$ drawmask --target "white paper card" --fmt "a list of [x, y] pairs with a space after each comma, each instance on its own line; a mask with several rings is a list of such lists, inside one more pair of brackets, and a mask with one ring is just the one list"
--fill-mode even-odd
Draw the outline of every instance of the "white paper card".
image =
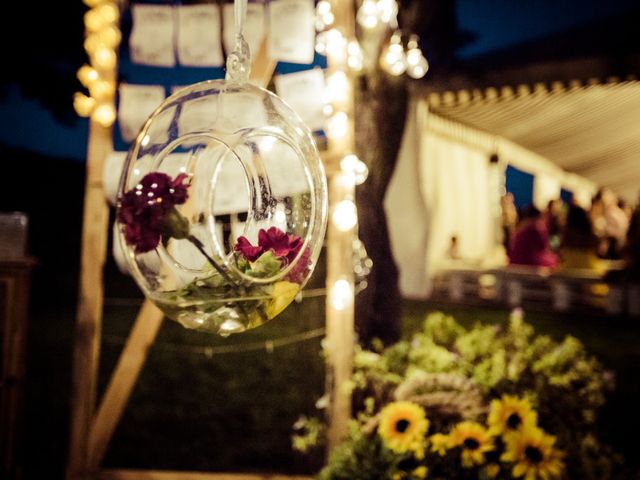
[[165, 91], [163, 86], [153, 85], [137, 85], [122, 83], [119, 88], [119, 103], [118, 118], [121, 135], [126, 142], [130, 142], [134, 140], [150, 114], [158, 107], [165, 97]]
[[315, 29], [314, 22], [315, 12], [313, 0], [275, 0], [269, 3], [269, 52], [271, 57], [277, 60], [294, 63], [309, 64], [313, 62], [315, 45]]
[[177, 47], [179, 61], [182, 65], [202, 67], [223, 65], [224, 61], [222, 50], [220, 34], [220, 11], [218, 6], [214, 4], [201, 4], [199, 5], [184, 5], [177, 7], [178, 28]]
[[113, 151], [107, 155], [103, 167], [103, 188], [106, 199], [112, 205], [116, 205], [119, 183], [126, 158], [127, 153], [124, 152]]
[[[247, 9], [244, 30], [244, 36], [250, 49], [251, 56], [255, 58], [260, 48], [265, 31], [265, 8], [263, 4], [257, 3], [249, 3]], [[233, 51], [235, 44], [235, 30], [234, 7], [232, 3], [223, 4], [223, 39], [225, 51], [229, 54]]]
[[132, 9], [133, 28], [130, 37], [130, 52], [132, 63], [166, 67], [175, 67], [174, 42], [174, 8], [168, 5], [133, 4]]
[[283, 75], [279, 75], [275, 77], [275, 85], [277, 94], [290, 106], [294, 109], [311, 130], [319, 130], [323, 128], [325, 121], [325, 116], [323, 112], [323, 101], [325, 86], [324, 73], [320, 68], [315, 68], [310, 70]]

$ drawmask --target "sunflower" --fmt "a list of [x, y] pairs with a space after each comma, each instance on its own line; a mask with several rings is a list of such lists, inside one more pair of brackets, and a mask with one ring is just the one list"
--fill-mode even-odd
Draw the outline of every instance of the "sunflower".
[[446, 454], [449, 444], [449, 439], [448, 435], [437, 433], [430, 437], [431, 449], [432, 452], [437, 453], [441, 456], [443, 456]]
[[425, 435], [429, 427], [429, 422], [425, 415], [424, 410], [416, 404], [405, 401], [389, 403], [380, 413], [380, 421], [378, 427], [378, 433], [388, 448], [397, 453], [413, 452], [417, 459], [424, 455], [424, 445]]
[[537, 422], [537, 414], [532, 408], [530, 402], [526, 399], [508, 395], [504, 395], [500, 400], [496, 399], [492, 400], [489, 414], [487, 422], [489, 426], [490, 433], [495, 435], [504, 434], [522, 429], [527, 425], [535, 426]]
[[547, 434], [535, 426], [526, 426], [522, 431], [509, 434], [505, 436], [505, 453], [501, 455], [501, 460], [514, 463], [512, 474], [517, 478], [524, 476], [525, 480], [549, 480], [559, 478], [564, 470], [562, 459], [564, 453], [554, 448], [555, 437]]
[[480, 465], [485, 461], [484, 453], [493, 450], [494, 447], [492, 439], [487, 430], [480, 424], [476, 422], [464, 421], [455, 426], [449, 435], [449, 447], [462, 447], [462, 453], [461, 457], [463, 467], [470, 468], [474, 465]]

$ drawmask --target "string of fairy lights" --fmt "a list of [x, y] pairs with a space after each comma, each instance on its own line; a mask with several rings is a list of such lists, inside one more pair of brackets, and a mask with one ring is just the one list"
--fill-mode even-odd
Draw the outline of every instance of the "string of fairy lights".
[[89, 8], [84, 17], [85, 31], [84, 47], [90, 63], [81, 66], [77, 73], [78, 80], [87, 89], [88, 93], [77, 92], [73, 98], [74, 107], [79, 116], [88, 117], [104, 127], [110, 127], [116, 119], [115, 101], [116, 83], [117, 50], [123, 37], [119, 28], [120, 12], [118, 2], [111, 0], [83, 0]]

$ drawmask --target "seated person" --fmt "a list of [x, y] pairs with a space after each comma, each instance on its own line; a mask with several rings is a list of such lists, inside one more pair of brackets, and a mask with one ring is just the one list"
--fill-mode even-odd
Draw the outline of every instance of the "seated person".
[[558, 262], [558, 258], [550, 249], [548, 230], [539, 210], [533, 206], [529, 206], [522, 210], [521, 220], [517, 226], [510, 244], [509, 253], [509, 263], [513, 265], [525, 265], [554, 268]]
[[603, 273], [605, 269], [603, 262], [598, 258], [597, 251], [598, 240], [593, 231], [591, 222], [588, 213], [583, 209], [576, 205], [571, 205], [568, 212], [565, 226], [559, 251], [560, 257], [560, 267], [568, 269], [588, 269], [593, 270], [599, 273]]

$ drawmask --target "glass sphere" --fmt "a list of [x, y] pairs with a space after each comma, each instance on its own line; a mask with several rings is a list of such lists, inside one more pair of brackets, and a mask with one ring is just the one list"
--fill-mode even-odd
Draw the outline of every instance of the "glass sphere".
[[327, 217], [327, 185], [322, 163], [311, 133], [295, 112], [278, 97], [267, 90], [248, 84], [217, 80], [199, 83], [180, 90], [165, 100], [146, 122], [129, 152], [120, 182], [117, 218], [120, 241], [132, 274], [146, 296], [170, 318], [189, 328], [227, 335], [256, 327], [275, 317], [291, 303], [311, 275], [322, 247]]

